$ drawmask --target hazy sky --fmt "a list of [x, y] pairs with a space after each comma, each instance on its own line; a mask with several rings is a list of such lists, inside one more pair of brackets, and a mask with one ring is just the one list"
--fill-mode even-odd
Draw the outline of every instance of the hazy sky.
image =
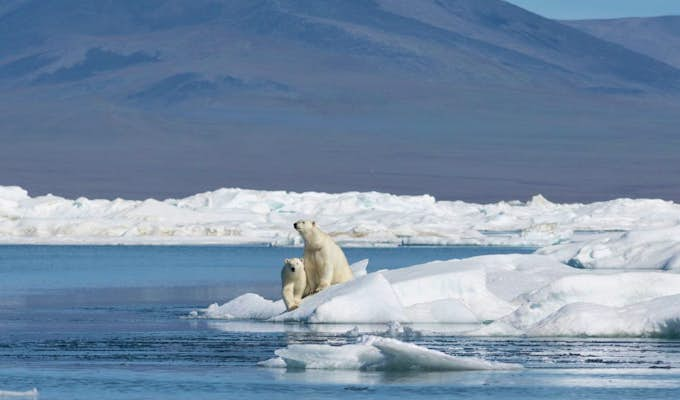
[[629, 17], [637, 16], [680, 15], [680, 0], [507, 0], [510, 2], [547, 17], [561, 19], [602, 18]]

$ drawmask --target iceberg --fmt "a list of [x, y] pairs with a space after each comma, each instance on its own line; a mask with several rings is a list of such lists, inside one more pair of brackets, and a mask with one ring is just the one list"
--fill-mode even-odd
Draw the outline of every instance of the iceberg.
[[0, 186], [0, 243], [92, 244], [255, 244], [282, 246], [302, 246], [301, 238], [291, 229], [291, 222], [300, 219], [314, 219], [342, 246], [449, 245], [506, 245], [538, 247], [574, 241], [606, 232], [640, 229], [665, 229], [680, 226], [680, 205], [669, 201], [642, 199], [622, 199], [586, 204], [555, 204], [538, 195], [526, 202], [515, 201], [481, 204], [452, 201], [439, 201], [429, 195], [405, 196], [374, 192], [351, 192], [334, 194], [313, 192], [262, 191], [233, 188], [224, 188], [179, 199], [114, 200], [78, 198], [69, 199], [49, 194], [32, 198], [25, 189], [14, 186]]
[[274, 352], [279, 357], [259, 363], [260, 366], [279, 368], [298, 369], [370, 370], [391, 371], [453, 371], [521, 369], [521, 365], [489, 361], [472, 357], [455, 357], [445, 353], [395, 339], [373, 336], [364, 336], [358, 339], [358, 343], [335, 346], [324, 344], [293, 344]]
[[[640, 337], [680, 337], [680, 274], [672, 271], [585, 270], [568, 266], [549, 256], [536, 254], [522, 255], [512, 254], [483, 256], [460, 260], [440, 261], [393, 270], [372, 272], [346, 283], [333, 286], [315, 295], [305, 298], [298, 309], [286, 313], [281, 302], [270, 301], [253, 294], [243, 295], [221, 306], [215, 304], [196, 313], [202, 317], [216, 319], [242, 318], [277, 323], [291, 322], [315, 326], [339, 324], [344, 327], [353, 324], [400, 326], [424, 334], [447, 334], [483, 336], [617, 336]], [[374, 350], [362, 348], [368, 358]]]

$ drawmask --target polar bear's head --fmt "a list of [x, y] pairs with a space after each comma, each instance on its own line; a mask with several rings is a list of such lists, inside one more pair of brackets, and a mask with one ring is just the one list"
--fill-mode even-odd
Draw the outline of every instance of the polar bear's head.
[[304, 264], [302, 259], [298, 258], [291, 258], [284, 260], [284, 269], [285, 269], [287, 273], [297, 274], [304, 273]]
[[307, 233], [311, 232], [316, 229], [316, 225], [315, 221], [307, 220], [297, 220], [293, 225], [295, 230], [299, 233], [300, 233], [304, 238]]

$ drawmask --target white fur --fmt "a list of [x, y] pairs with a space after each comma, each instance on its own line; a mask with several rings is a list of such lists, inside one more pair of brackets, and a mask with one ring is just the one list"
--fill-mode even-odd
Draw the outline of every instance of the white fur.
[[288, 311], [296, 309], [301, 303], [307, 285], [305, 268], [302, 259], [296, 258], [284, 260], [284, 265], [281, 272], [282, 288], [282, 297], [286, 306]]
[[327, 288], [331, 285], [345, 282], [354, 278], [345, 255], [341, 248], [335, 243], [329, 235], [319, 229], [314, 221], [310, 221], [300, 220], [295, 223], [294, 227], [302, 237], [304, 241], [304, 262], [307, 279], [307, 287], [304, 295], [318, 292]]

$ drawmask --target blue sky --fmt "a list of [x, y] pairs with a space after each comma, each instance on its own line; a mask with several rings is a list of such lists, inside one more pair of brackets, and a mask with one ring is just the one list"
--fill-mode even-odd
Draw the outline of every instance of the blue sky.
[[510, 2], [547, 17], [561, 19], [602, 18], [609, 18], [639, 16], [680, 15], [680, 0], [507, 0]]

